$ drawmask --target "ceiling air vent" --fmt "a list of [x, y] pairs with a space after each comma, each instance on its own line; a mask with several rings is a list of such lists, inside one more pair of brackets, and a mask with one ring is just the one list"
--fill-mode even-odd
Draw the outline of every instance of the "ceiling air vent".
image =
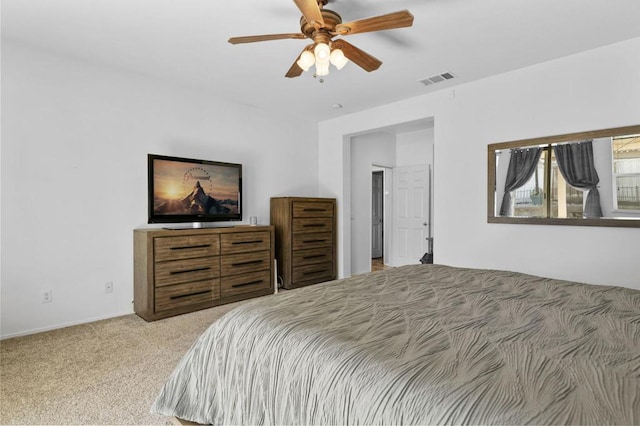
[[455, 78], [455, 76], [450, 72], [444, 72], [446, 73], [439, 74], [432, 76], [426, 78], [418, 81], [420, 82], [426, 86], [428, 86], [437, 83]]

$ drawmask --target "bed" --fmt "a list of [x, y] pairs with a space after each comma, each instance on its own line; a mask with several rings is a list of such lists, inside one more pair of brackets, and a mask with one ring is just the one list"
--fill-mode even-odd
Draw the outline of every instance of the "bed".
[[421, 424], [640, 424], [640, 291], [627, 288], [581, 284], [504, 271], [484, 270], [425, 264], [400, 267], [284, 292], [244, 304], [220, 318], [193, 345], [163, 387], [152, 408], [152, 412], [205, 424]]

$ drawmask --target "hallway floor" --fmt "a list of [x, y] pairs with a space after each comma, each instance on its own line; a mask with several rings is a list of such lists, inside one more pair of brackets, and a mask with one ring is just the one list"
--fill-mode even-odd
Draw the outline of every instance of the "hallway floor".
[[391, 268], [389, 266], [385, 265], [382, 257], [378, 258], [373, 258], [371, 261], [371, 271], [373, 272], [387, 269]]

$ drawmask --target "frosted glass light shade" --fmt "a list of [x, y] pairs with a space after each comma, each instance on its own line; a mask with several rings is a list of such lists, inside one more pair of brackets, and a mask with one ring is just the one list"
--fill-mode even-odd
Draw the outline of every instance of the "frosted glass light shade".
[[328, 62], [330, 55], [330, 49], [328, 45], [324, 43], [317, 43], [314, 49], [315, 58], [316, 62], [321, 62], [326, 61]]
[[329, 74], [329, 67], [330, 63], [328, 59], [324, 61], [316, 61], [316, 75], [319, 76], [325, 76]]
[[341, 69], [347, 64], [348, 60], [344, 55], [344, 53], [339, 49], [335, 49], [331, 52], [330, 57], [330, 62], [339, 70]]
[[304, 51], [301, 55], [297, 62], [296, 62], [299, 67], [305, 71], [308, 71], [311, 66], [315, 64], [315, 58], [314, 54], [309, 51]]

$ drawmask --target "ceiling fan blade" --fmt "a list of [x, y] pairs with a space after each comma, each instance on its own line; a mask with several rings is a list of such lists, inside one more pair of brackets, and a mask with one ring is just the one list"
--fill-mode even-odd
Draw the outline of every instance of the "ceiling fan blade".
[[293, 78], [298, 77], [303, 73], [303, 69], [298, 66], [297, 63], [297, 59], [296, 59], [289, 70], [288, 71], [285, 75], [285, 77], [289, 78]]
[[414, 16], [407, 10], [396, 12], [378, 16], [340, 24], [336, 25], [335, 33], [339, 35], [347, 35], [368, 32], [392, 29], [412, 26], [413, 24]]
[[311, 25], [317, 28], [321, 28], [325, 25], [321, 10], [318, 4], [317, 0], [294, 0], [294, 2], [298, 8], [301, 12], [307, 22]]
[[250, 43], [257, 42], [274, 40], [287, 39], [303, 39], [307, 38], [304, 34], [300, 33], [288, 33], [284, 34], [280, 34], [260, 35], [251, 36], [233, 37], [228, 40], [229, 43], [234, 44]]
[[374, 71], [380, 67], [382, 63], [381, 61], [371, 55], [352, 45], [344, 40], [340, 39], [332, 42], [333, 47], [341, 49], [345, 57], [347, 58], [368, 72]]

